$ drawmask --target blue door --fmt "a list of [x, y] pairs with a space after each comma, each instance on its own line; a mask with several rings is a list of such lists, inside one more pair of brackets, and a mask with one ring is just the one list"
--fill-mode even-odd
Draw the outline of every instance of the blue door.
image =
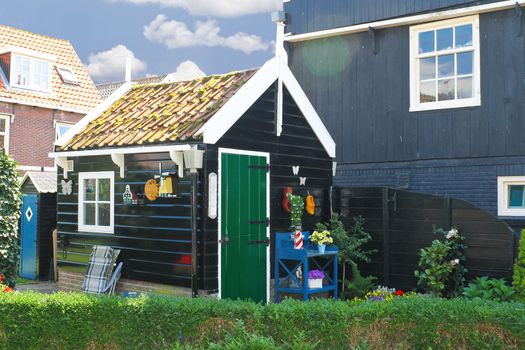
[[38, 220], [37, 195], [24, 195], [23, 198], [21, 218], [21, 231], [20, 276], [27, 279], [36, 280], [37, 278], [37, 224]]

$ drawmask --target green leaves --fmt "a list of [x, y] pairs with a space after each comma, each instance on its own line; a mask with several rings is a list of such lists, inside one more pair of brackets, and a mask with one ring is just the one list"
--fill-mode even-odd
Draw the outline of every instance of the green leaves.
[[514, 265], [513, 287], [517, 294], [518, 298], [525, 300], [525, 229], [523, 229], [521, 233], [521, 237], [519, 247], [519, 254]]
[[288, 193], [287, 195], [289, 200], [291, 204], [291, 228], [292, 232], [295, 228], [302, 226], [302, 218], [304, 210], [304, 200], [301, 196]]
[[463, 294], [467, 298], [473, 300], [491, 300], [501, 302], [511, 301], [516, 293], [513, 288], [507, 285], [505, 279], [490, 279], [487, 277], [478, 277], [465, 288]]
[[18, 174], [14, 160], [2, 149], [0, 152], [0, 273], [4, 278], [4, 283], [12, 287], [14, 285], [19, 256], [19, 249], [18, 226], [20, 216], [21, 196], [20, 185], [18, 179]]

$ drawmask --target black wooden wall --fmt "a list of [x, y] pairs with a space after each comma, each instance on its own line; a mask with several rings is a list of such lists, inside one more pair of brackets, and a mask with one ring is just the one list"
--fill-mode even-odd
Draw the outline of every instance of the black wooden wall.
[[292, 0], [284, 4], [284, 9], [287, 15], [287, 26], [286, 31], [295, 34], [300, 34], [315, 31], [330, 29], [397, 17], [458, 7], [470, 6], [479, 4], [500, 1], [497, 0], [387, 0]]
[[362, 265], [361, 269], [364, 274], [369, 274], [379, 277], [378, 282], [393, 287], [409, 290], [417, 287], [417, 280], [413, 275], [418, 266], [420, 249], [429, 245], [434, 239], [441, 238], [433, 234], [433, 226], [449, 229], [456, 226], [466, 238], [465, 242], [468, 247], [466, 251], [468, 274], [469, 279], [479, 276], [487, 276], [511, 279], [513, 262], [516, 255], [517, 241], [512, 231], [505, 223], [494, 216], [464, 201], [449, 198], [383, 188], [337, 188], [334, 197], [334, 205], [341, 214], [346, 224], [350, 225], [354, 216], [363, 216], [367, 221], [365, 227], [373, 236], [368, 248], [379, 250], [372, 257], [371, 263]]
[[[332, 181], [332, 160], [327, 154], [300, 111], [288, 91], [285, 91], [284, 100], [283, 133], [279, 138], [275, 133], [275, 122], [276, 88], [274, 84], [224, 136], [215, 146], [208, 146], [207, 153], [207, 172], [217, 172], [218, 164], [218, 147], [265, 152], [270, 153], [270, 162], [271, 166], [270, 177], [270, 206], [272, 243], [275, 232], [288, 231], [290, 223], [290, 216], [282, 211], [281, 205], [283, 187], [293, 187], [295, 193], [306, 196], [308, 191], [316, 198], [316, 209], [315, 216], [304, 215], [304, 230], [311, 230], [317, 222], [328, 219], [329, 211], [328, 189]], [[206, 243], [204, 255], [206, 256], [205, 279], [211, 286], [217, 286], [217, 265], [218, 261], [217, 250], [217, 225], [216, 220], [209, 220], [205, 230]], [[299, 186], [299, 176], [307, 177], [306, 187]], [[300, 166], [300, 172], [298, 176], [293, 175], [292, 166]], [[273, 256], [273, 243], [271, 249]]]
[[370, 163], [439, 159], [490, 157], [522, 155], [525, 148], [525, 139], [522, 134], [525, 124], [525, 104], [522, 99], [525, 94], [525, 35], [521, 34], [521, 27], [525, 28], [525, 16], [518, 17], [513, 9], [480, 15], [482, 105], [478, 107], [420, 112], [409, 112], [409, 26], [380, 30], [376, 34], [379, 48], [378, 55], [374, 54], [374, 42], [367, 32], [294, 44], [290, 46], [290, 64], [292, 69], [327, 126], [337, 144], [337, 160], [343, 164]]
[[[188, 175], [178, 182], [179, 198], [160, 198], [152, 203], [146, 200], [143, 207], [123, 205], [122, 195], [127, 184], [131, 184], [131, 189], [142, 193], [145, 182], [159, 174], [159, 163], [163, 164], [163, 172], [176, 172], [176, 167], [166, 152], [162, 154], [139, 154], [126, 156], [127, 173], [124, 179], [120, 178], [118, 168], [114, 165], [109, 156], [81, 157], [75, 159], [75, 171], [69, 173], [69, 179], [73, 180], [74, 193], [68, 196], [58, 193], [58, 222], [59, 244], [58, 253], [60, 266], [84, 273], [93, 245], [109, 245], [122, 250], [118, 261], [124, 262], [123, 276], [127, 278], [170, 284], [186, 287], [191, 286], [191, 181]], [[78, 172], [115, 171], [115, 234], [78, 232]], [[59, 174], [59, 183], [64, 178]], [[200, 192], [199, 200], [203, 199]]]

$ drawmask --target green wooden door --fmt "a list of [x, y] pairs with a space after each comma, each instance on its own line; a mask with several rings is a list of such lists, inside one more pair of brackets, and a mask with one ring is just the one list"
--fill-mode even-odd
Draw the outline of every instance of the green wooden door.
[[265, 302], [267, 298], [267, 246], [266, 242], [267, 234], [267, 157], [222, 153], [221, 159], [221, 297], [232, 299], [248, 299]]

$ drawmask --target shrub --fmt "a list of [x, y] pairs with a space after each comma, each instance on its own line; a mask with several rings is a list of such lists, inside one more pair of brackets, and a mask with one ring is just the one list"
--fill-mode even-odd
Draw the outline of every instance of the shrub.
[[467, 298], [473, 300], [491, 300], [500, 302], [511, 301], [515, 293], [512, 287], [508, 286], [504, 279], [490, 279], [487, 277], [478, 277], [465, 288], [463, 295]]
[[18, 223], [20, 216], [21, 194], [16, 164], [3, 149], [0, 152], [0, 275], [2, 275], [6, 284], [12, 287], [14, 284], [17, 271], [19, 252]]
[[517, 294], [518, 298], [525, 300], [525, 229], [521, 231], [521, 236], [519, 246], [519, 254], [514, 266], [513, 287]]
[[351, 264], [352, 272], [352, 277], [351, 281], [347, 283], [344, 296], [343, 297], [347, 299], [361, 298], [374, 289], [376, 285], [375, 283], [377, 279], [376, 277], [372, 276], [363, 277], [360, 272], [356, 264]]
[[58, 293], [49, 295], [16, 293], [0, 293], [0, 349], [219, 349], [346, 349], [366, 346], [371, 349], [517, 349], [525, 347], [525, 321], [524, 304], [483, 301], [475, 302], [462, 299], [448, 300], [422, 297], [396, 298], [387, 302], [339, 302], [324, 300], [306, 302], [291, 300], [266, 306], [242, 301], [221, 301], [205, 298], [182, 298], [178, 299], [147, 297], [127, 298]]
[[465, 247], [463, 243], [464, 239], [455, 228], [447, 232], [441, 229], [434, 229], [434, 233], [444, 235], [443, 241], [438, 240], [434, 240], [429, 247], [420, 250], [419, 270], [415, 271], [415, 275], [418, 279], [418, 287], [423, 291], [437, 297], [454, 297], [462, 294], [465, 279], [466, 269], [463, 265], [465, 261], [464, 251]]

